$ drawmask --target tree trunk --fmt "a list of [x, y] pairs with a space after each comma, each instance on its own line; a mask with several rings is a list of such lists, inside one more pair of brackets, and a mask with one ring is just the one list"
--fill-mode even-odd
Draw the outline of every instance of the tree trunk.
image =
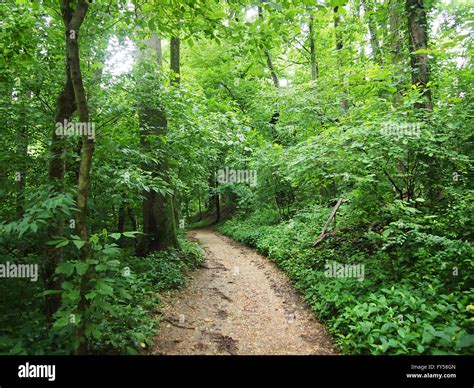
[[392, 63], [396, 64], [400, 63], [402, 54], [402, 39], [400, 29], [400, 0], [389, 0], [388, 9], [389, 16], [390, 34], [390, 38], [389, 42], [390, 46], [390, 50], [392, 57]]
[[[176, 220], [176, 216], [174, 208], [174, 199], [172, 195], [163, 195], [152, 190], [149, 192], [144, 192], [145, 198], [143, 205], [143, 227], [144, 235], [140, 240], [135, 253], [140, 256], [144, 256], [151, 251], [158, 250], [166, 250], [172, 248], [178, 248]], [[141, 142], [142, 146], [145, 150], [149, 150], [150, 145], [148, 139], [149, 135], [156, 136], [166, 136], [167, 128], [167, 120], [166, 113], [163, 107], [148, 107], [144, 102], [144, 107], [139, 112], [140, 127], [144, 128], [141, 133]], [[160, 176], [170, 184], [169, 173], [168, 157], [166, 150], [161, 150], [162, 160], [156, 171], [152, 171], [152, 176]], [[170, 46], [176, 49], [178, 46], [178, 53], [171, 53], [173, 70], [179, 71], [179, 40], [174, 39], [174, 43]], [[161, 44], [151, 45], [148, 41], [148, 45], [158, 57], [158, 65], [162, 64], [161, 51], [155, 51]]]
[[309, 26], [310, 51], [311, 69], [311, 77], [313, 81], [317, 80], [318, 74], [318, 67], [316, 59], [315, 43], [314, 38], [314, 18], [315, 17], [311, 16]]
[[[69, 52], [68, 27], [73, 15], [72, 10], [69, 6], [69, 2], [63, 2], [61, 5], [62, 16], [65, 27], [65, 82], [62, 90], [56, 101], [55, 123], [64, 123], [64, 120], [70, 121], [72, 116], [76, 109], [76, 104], [71, 76], [69, 69]], [[52, 133], [51, 149], [51, 158], [49, 164], [48, 177], [49, 183], [53, 185], [55, 192], [59, 193], [63, 191], [63, 183], [65, 172], [65, 160], [64, 156], [66, 148], [66, 140], [56, 134], [55, 128]], [[63, 250], [52, 247], [48, 247], [45, 253], [46, 261], [44, 270], [45, 286], [45, 290], [59, 290], [62, 279], [56, 276], [55, 271], [58, 265], [62, 262]], [[60, 295], [48, 295], [45, 299], [45, 308], [48, 321], [52, 323], [54, 314], [58, 309], [60, 305]], [[48, 235], [50, 239], [63, 234], [64, 224], [61, 220], [57, 225], [53, 224], [49, 225], [48, 230]]]
[[131, 223], [132, 229], [133, 231], [137, 231], [137, 225], [135, 217], [131, 208], [129, 206], [127, 209], [127, 213]]
[[408, 17], [408, 24], [410, 51], [410, 60], [412, 72], [412, 84], [418, 86], [422, 94], [423, 100], [416, 103], [416, 108], [424, 109], [430, 111], [433, 107], [431, 93], [429, 86], [430, 76], [430, 71], [429, 67], [428, 56], [426, 52], [414, 53], [419, 50], [426, 50], [428, 46], [427, 23], [427, 14], [423, 0], [406, 0], [406, 10]]
[[[273, 83], [276, 88], [279, 88], [279, 80], [274, 67], [272, 60], [271, 55], [268, 49], [264, 49], [264, 55], [265, 55], [268, 68], [270, 70], [271, 78]], [[263, 9], [261, 6], [258, 6], [258, 14], [263, 23], [264, 22], [264, 18]]]
[[180, 38], [173, 36], [170, 42], [170, 68], [172, 72], [171, 85], [180, 84]]
[[[341, 75], [342, 64], [343, 66], [343, 61], [341, 57], [341, 51], [343, 48], [343, 42], [342, 37], [339, 26], [340, 22], [340, 17], [338, 13], [339, 7], [337, 6], [333, 9], [334, 13], [334, 27], [336, 39], [336, 49], [338, 56], [339, 71]], [[349, 107], [348, 104], [348, 100], [345, 95], [341, 100], [341, 106], [344, 111], [347, 111]], [[343, 91], [344, 95], [347, 93], [346, 88], [345, 81], [344, 79]]]
[[361, 0], [362, 5], [364, 10], [365, 17], [366, 17], [369, 30], [370, 38], [370, 43], [374, 60], [380, 65], [382, 64], [381, 52], [379, 43], [378, 34], [377, 23], [373, 14], [374, 10], [373, 7], [372, 0]]
[[219, 195], [216, 191], [217, 187], [218, 189], [217, 171], [213, 169], [211, 169], [210, 174], [208, 178], [208, 183], [209, 187], [213, 192], [209, 197], [209, 210], [212, 211], [216, 210], [215, 211], [216, 216], [215, 223], [218, 223], [220, 220], [220, 202]]
[[125, 205], [122, 204], [119, 209], [117, 225], [117, 230], [119, 233], [123, 233], [125, 230], [125, 223], [126, 209]]
[[396, 91], [393, 96], [393, 102], [394, 106], [398, 106], [402, 97], [401, 85], [403, 84], [403, 73], [399, 72], [399, 67], [402, 60], [402, 48], [403, 44], [400, 29], [400, 19], [401, 5], [400, 0], [389, 0], [388, 9], [389, 16], [390, 34], [389, 44], [390, 44], [389, 50], [391, 54], [391, 61], [395, 68], [394, 75], [397, 90]]
[[[79, 45], [78, 41], [80, 28], [86, 16], [88, 9], [88, 0], [79, 0], [77, 6], [69, 23], [65, 19], [66, 31], [66, 38], [68, 42], [68, 64], [74, 91], [75, 99], [79, 115], [79, 122], [89, 125], [89, 109], [84, 88], [80, 64]], [[77, 191], [77, 195], [76, 232], [82, 240], [86, 242], [81, 249], [81, 259], [84, 261], [89, 258], [91, 250], [89, 242], [89, 234], [86, 220], [87, 214], [87, 204], [90, 179], [90, 174], [94, 149], [94, 140], [82, 135], [82, 148]], [[83, 354], [87, 353], [87, 342], [85, 336], [85, 328], [86, 324], [85, 315], [88, 306], [88, 302], [84, 295], [88, 292], [88, 285], [90, 277], [90, 268], [83, 276], [81, 281], [79, 310], [83, 317], [78, 327], [77, 333], [80, 340], [80, 343], [76, 351], [77, 354]], [[71, 4], [70, 0], [63, 0], [63, 5], [65, 9], [69, 8]]]
[[19, 219], [23, 217], [25, 209], [25, 200], [26, 178], [26, 168], [28, 164], [28, 131], [26, 127], [22, 126], [19, 132], [18, 149], [18, 156], [21, 161], [20, 163], [21, 167], [16, 172], [15, 176], [17, 184], [16, 199], [16, 218]]

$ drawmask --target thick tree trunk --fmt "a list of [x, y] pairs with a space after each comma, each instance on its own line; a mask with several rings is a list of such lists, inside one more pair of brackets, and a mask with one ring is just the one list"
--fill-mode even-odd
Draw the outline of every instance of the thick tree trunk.
[[[144, 256], [150, 251], [159, 250], [164, 250], [178, 247], [177, 234], [173, 202], [173, 197], [169, 195], [163, 195], [153, 191], [145, 192], [145, 197], [143, 205], [143, 223], [144, 235], [137, 247], [137, 255]], [[139, 114], [140, 120], [142, 128], [149, 128], [149, 131], [143, 130], [141, 137], [141, 144], [145, 149], [149, 148], [148, 139], [148, 135], [162, 136], [166, 133], [167, 123], [165, 112], [160, 108], [143, 108]], [[161, 177], [166, 176], [169, 168], [166, 156], [163, 155], [162, 161], [158, 167], [158, 171], [152, 172], [152, 176], [157, 176], [159, 172]]]
[[[178, 248], [177, 231], [174, 204], [174, 197], [171, 195], [163, 195], [154, 191], [144, 192], [143, 213], [143, 226], [144, 236], [140, 239], [136, 248], [136, 254], [140, 256], [146, 256], [150, 251], [159, 250], [164, 250], [172, 248]], [[141, 130], [141, 144], [144, 149], [150, 151], [149, 136], [165, 136], [167, 131], [167, 117], [163, 107], [150, 107], [144, 102], [143, 107], [139, 112], [139, 118]], [[147, 42], [149, 49], [141, 54], [146, 58], [149, 57], [151, 52], [156, 55], [158, 66], [162, 67], [162, 60], [161, 41], [155, 36]], [[169, 171], [168, 158], [166, 150], [161, 150], [161, 162], [156, 171], [152, 171], [152, 176], [160, 175], [169, 184]], [[171, 46], [171, 58], [172, 70], [179, 72], [179, 39], [173, 38]], [[180, 83], [177, 77], [175, 82]]]
[[[56, 104], [55, 123], [62, 123], [65, 121], [70, 121], [73, 114], [76, 110], [76, 104], [73, 85], [69, 68], [69, 41], [68, 36], [70, 34], [66, 27], [65, 36], [65, 50], [66, 54], [65, 65], [65, 82]], [[52, 133], [51, 153], [52, 157], [49, 164], [49, 171], [48, 176], [50, 183], [54, 183], [57, 191], [62, 191], [63, 180], [65, 172], [65, 162], [64, 155], [66, 144], [65, 138], [57, 136], [55, 129]], [[69, 25], [72, 18], [72, 10], [68, 7], [63, 7], [63, 18], [65, 25]]]
[[400, 28], [400, 15], [402, 7], [400, 0], [389, 0], [388, 9], [390, 30], [389, 31], [390, 36], [389, 41], [389, 49], [391, 56], [391, 61], [395, 68], [394, 75], [396, 82], [396, 87], [397, 89], [393, 96], [393, 102], [394, 106], [398, 106], [402, 97], [401, 85], [404, 84], [403, 79], [404, 78], [403, 73], [398, 71], [398, 68], [402, 60], [402, 49], [403, 45]]
[[419, 87], [423, 97], [422, 101], [417, 102], [416, 107], [430, 111], [433, 107], [431, 93], [429, 86], [430, 76], [430, 71], [427, 52], [414, 53], [419, 50], [426, 50], [428, 46], [427, 21], [427, 14], [423, 0], [406, 0], [406, 10], [408, 18], [408, 24], [410, 51], [410, 60], [412, 72], [412, 84], [416, 85]]

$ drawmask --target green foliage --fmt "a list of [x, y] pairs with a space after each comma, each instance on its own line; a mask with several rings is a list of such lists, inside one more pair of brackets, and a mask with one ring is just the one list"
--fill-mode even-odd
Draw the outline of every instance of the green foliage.
[[[247, 218], [235, 218], [220, 225], [219, 230], [233, 238], [256, 248], [268, 256], [286, 271], [318, 318], [326, 322], [342, 352], [349, 354], [469, 354], [473, 352], [472, 335], [469, 328], [474, 318], [472, 300], [472, 244], [426, 233], [432, 218], [414, 217], [410, 211], [403, 221], [393, 222], [384, 229], [369, 232], [359, 227], [350, 226], [323, 241], [318, 249], [312, 248], [310, 243], [330, 212], [328, 208], [317, 207], [297, 214], [291, 220], [275, 224], [275, 216], [268, 210], [258, 211]], [[353, 278], [335, 278], [325, 276], [325, 263], [334, 261], [353, 264], [364, 264], [365, 276], [363, 282]], [[351, 209], [341, 210], [338, 222], [345, 226], [354, 217]], [[453, 274], [453, 265], [459, 269], [458, 275]]]
[[[221, 227], [225, 233], [258, 249], [286, 270], [318, 316], [327, 323], [344, 353], [472, 353], [471, 325], [473, 276], [472, 159], [472, 27], [469, 2], [418, 2], [420, 15], [427, 10], [426, 46], [414, 50], [409, 44], [412, 34], [403, 1], [261, 1], [220, 2], [209, 0], [159, 2], [97, 0], [90, 3], [80, 33], [81, 73], [87, 97], [89, 117], [97, 129], [87, 194], [87, 214], [83, 214], [90, 238], [83, 242], [75, 229], [77, 185], [83, 155], [78, 137], [55, 138], [53, 121], [64, 98], [66, 46], [63, 13], [57, 1], [7, 0], [0, 8], [0, 119], [3, 125], [0, 140], [0, 262], [38, 264], [41, 275], [37, 284], [14, 278], [0, 284], [0, 352], [16, 354], [71, 354], [85, 338], [93, 353], [138, 353], [149, 346], [160, 292], [185, 286], [184, 273], [197, 265], [202, 254], [182, 239], [180, 251], [158, 251], [140, 259], [134, 255], [136, 238], [144, 228], [144, 198], [151, 194], [173, 200], [175, 219], [166, 221], [202, 226], [216, 220], [218, 199], [221, 218], [234, 217]], [[364, 264], [368, 273], [363, 281], [324, 277], [325, 262], [333, 260], [345, 264]], [[257, 187], [246, 184], [216, 184], [217, 171], [226, 167], [257, 172]], [[338, 211], [335, 230], [315, 250], [310, 246], [339, 198], [346, 200]], [[170, 38], [180, 37], [180, 75], [170, 69]], [[60, 307], [51, 323], [44, 312], [45, 300], [60, 295]], [[426, 59], [430, 69], [427, 81], [414, 81], [421, 73], [411, 65]], [[426, 89], [432, 94], [433, 110], [425, 105]], [[77, 105], [70, 117], [73, 123], [78, 121]], [[53, 156], [62, 158], [53, 170]], [[52, 280], [57, 281], [56, 289], [47, 289]]]
[[[203, 257], [202, 252], [195, 243], [188, 242], [184, 237], [180, 239], [181, 250], [157, 253], [144, 258], [136, 257], [122, 251], [113, 243], [106, 243], [107, 239], [119, 237], [115, 234], [108, 235], [105, 231], [100, 235], [90, 236], [93, 243], [94, 258], [84, 262], [76, 260], [65, 261], [57, 267], [56, 272], [64, 277], [59, 291], [50, 290], [41, 291], [41, 287], [36, 287], [32, 290], [28, 287], [22, 292], [28, 294], [31, 300], [29, 308], [19, 317], [20, 308], [8, 302], [1, 320], [0, 352], [4, 354], [70, 354], [74, 352], [81, 338], [77, 329], [82, 320], [86, 320], [84, 335], [91, 353], [106, 354], [138, 354], [147, 350], [155, 335], [160, 303], [159, 292], [184, 287], [186, 272], [199, 265]], [[62, 303], [54, 318], [54, 322], [50, 330], [46, 330], [47, 325], [41, 312], [41, 303], [44, 296], [60, 293]], [[84, 317], [79, 310], [81, 284], [88, 273], [88, 287], [85, 297], [88, 302]], [[16, 323], [14, 328], [7, 323], [13, 318]], [[33, 330], [34, 326], [45, 327], [41, 330]], [[130, 237], [136, 233], [124, 232]], [[71, 241], [79, 241], [73, 237]]]

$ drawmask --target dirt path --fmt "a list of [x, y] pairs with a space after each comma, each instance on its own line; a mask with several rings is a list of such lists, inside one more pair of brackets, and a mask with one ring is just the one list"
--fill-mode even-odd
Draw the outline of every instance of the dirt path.
[[307, 354], [335, 354], [330, 339], [323, 325], [314, 320], [311, 313], [294, 290], [286, 276], [270, 261], [246, 247], [210, 230], [191, 231], [189, 236], [196, 239], [206, 252], [205, 267], [192, 272], [186, 289], [177, 293], [165, 303], [164, 318], [159, 325], [153, 354], [246, 354], [250, 355]]

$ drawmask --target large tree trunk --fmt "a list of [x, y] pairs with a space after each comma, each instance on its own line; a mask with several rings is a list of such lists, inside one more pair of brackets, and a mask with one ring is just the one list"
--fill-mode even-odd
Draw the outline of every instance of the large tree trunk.
[[[177, 238], [176, 217], [174, 206], [174, 197], [170, 195], [163, 195], [152, 190], [144, 193], [145, 198], [143, 204], [143, 227], [144, 235], [140, 240], [135, 253], [140, 256], [144, 256], [151, 251], [158, 250], [165, 250], [179, 247]], [[148, 107], [145, 102], [143, 107], [139, 112], [140, 126], [143, 128], [141, 132], [141, 144], [144, 149], [150, 151], [149, 136], [166, 136], [167, 128], [167, 122], [166, 113], [163, 107]], [[162, 160], [156, 171], [152, 171], [152, 176], [160, 175], [169, 184], [169, 171], [168, 158], [166, 150], [161, 150]], [[179, 41], [175, 38], [171, 46], [172, 50], [178, 48], [178, 52], [171, 52], [171, 56], [172, 70], [179, 72]], [[157, 43], [157, 37], [153, 37], [147, 44], [157, 57], [158, 66], [162, 65], [161, 48], [161, 43]], [[146, 57], [149, 52], [144, 54]]]
[[414, 53], [420, 50], [426, 50], [428, 45], [427, 22], [427, 14], [423, 0], [406, 0], [406, 10], [408, 18], [408, 24], [410, 51], [410, 60], [412, 72], [412, 84], [416, 85], [419, 87], [423, 97], [422, 101], [417, 102], [416, 107], [430, 111], [433, 107], [432, 102], [431, 92], [429, 88], [430, 72], [427, 52]]
[[[76, 109], [76, 104], [71, 76], [69, 69], [69, 42], [68, 38], [69, 32], [65, 31], [65, 37], [66, 45], [65, 50], [66, 54], [65, 67], [65, 82], [62, 90], [57, 100], [55, 118], [55, 123], [63, 123], [65, 120], [70, 121], [72, 116]], [[49, 164], [49, 171], [48, 176], [50, 183], [55, 184], [56, 190], [61, 191], [65, 172], [65, 162], [64, 155], [66, 142], [64, 138], [57, 135], [55, 129], [52, 132], [52, 138], [51, 151], [52, 157]], [[68, 7], [63, 10], [63, 15], [64, 23], [70, 24], [69, 23], [72, 17], [71, 9]]]
[[[428, 36], [427, 13], [426, 5], [423, 0], [406, 0], [405, 6], [408, 18], [408, 24], [410, 55], [411, 72], [412, 76], [412, 84], [418, 86], [423, 97], [415, 103], [415, 108], [425, 113], [432, 111], [433, 105], [431, 93], [429, 85], [430, 79], [430, 71], [427, 52], [425, 51], [428, 47]], [[426, 188], [427, 205], [434, 207], [438, 206], [442, 203], [444, 195], [444, 188], [440, 182], [442, 182], [438, 160], [432, 158], [426, 154], [420, 157], [428, 167], [425, 175], [426, 181]], [[422, 52], [416, 53], [417, 50], [422, 50]]]
[[392, 63], [397, 64], [401, 62], [402, 56], [402, 48], [403, 44], [402, 39], [400, 28], [400, 15], [401, 9], [400, 0], [389, 0], [388, 6], [389, 22], [390, 28], [389, 32], [390, 36], [389, 42], [391, 55], [392, 55]]
[[389, 41], [389, 49], [391, 56], [391, 61], [395, 68], [394, 75], [396, 82], [396, 87], [397, 89], [393, 96], [393, 105], [398, 106], [402, 97], [401, 85], [403, 84], [403, 73], [398, 71], [398, 68], [402, 60], [402, 49], [403, 45], [400, 27], [400, 15], [402, 7], [400, 0], [389, 0], [388, 7], [390, 31], [389, 32], [390, 36]]
[[[143, 207], [144, 232], [145, 236], [141, 240], [137, 248], [137, 254], [144, 256], [150, 251], [159, 250], [164, 250], [178, 247], [177, 234], [173, 202], [173, 197], [169, 195], [163, 195], [152, 190], [150, 192], [146, 192]], [[149, 128], [150, 132], [143, 131], [142, 136], [141, 143], [143, 147], [149, 148], [148, 139], [148, 135], [162, 136], [166, 134], [167, 124], [167, 120], [164, 110], [160, 108], [143, 108], [139, 114], [141, 123], [144, 128]], [[166, 156], [163, 156], [162, 161], [158, 167], [158, 171], [153, 171], [151, 176], [157, 176], [159, 172], [161, 177], [166, 177], [169, 168]]]

